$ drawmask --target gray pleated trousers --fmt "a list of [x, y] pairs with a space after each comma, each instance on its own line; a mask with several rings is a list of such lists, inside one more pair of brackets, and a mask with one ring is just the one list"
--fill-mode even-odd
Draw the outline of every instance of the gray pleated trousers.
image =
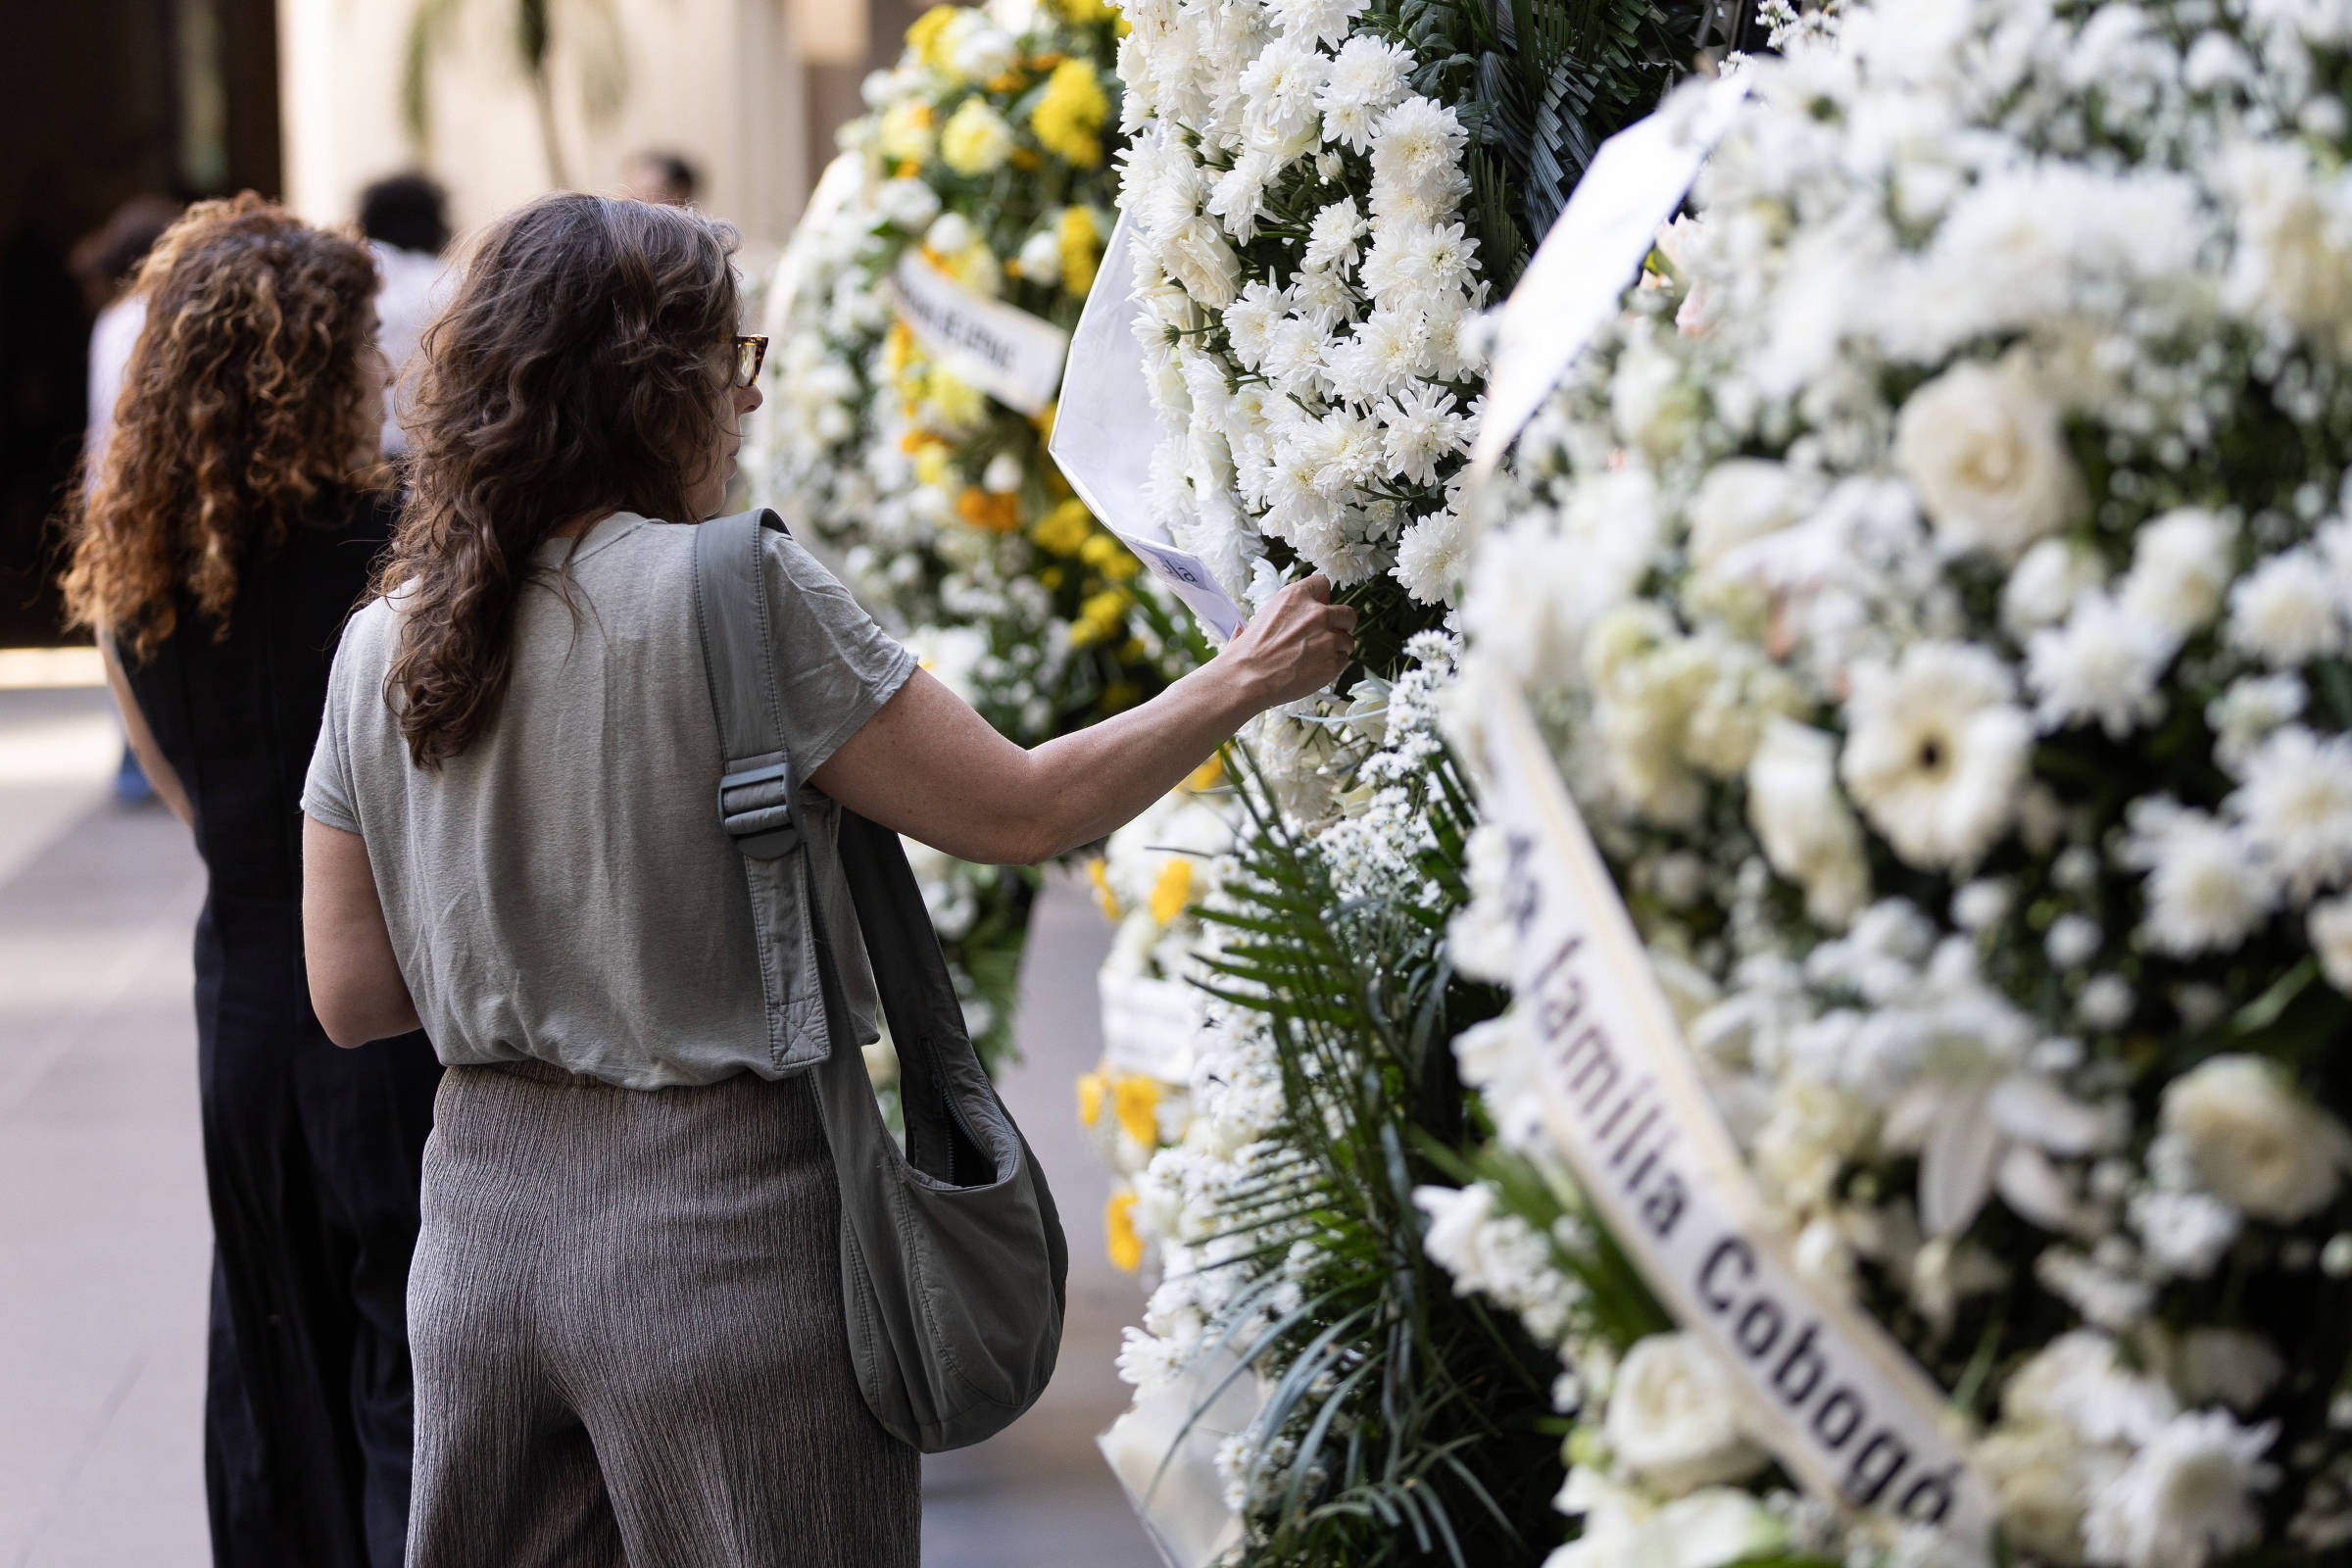
[[919, 1552], [919, 1458], [874, 1422], [855, 1383], [843, 1323], [836, 1184], [808, 1083], [742, 1076], [707, 1087], [632, 1092], [537, 1064], [448, 1069], [424, 1159], [421, 1233], [412, 1269], [408, 1309], [415, 1366], [416, 1441], [409, 1568], [916, 1568]]

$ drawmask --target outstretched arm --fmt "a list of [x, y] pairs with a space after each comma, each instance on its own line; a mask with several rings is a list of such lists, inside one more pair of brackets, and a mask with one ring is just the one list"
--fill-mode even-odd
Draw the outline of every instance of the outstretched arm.
[[1330, 583], [1319, 575], [1287, 588], [1207, 664], [1184, 676], [1152, 702], [1028, 751], [1008, 742], [944, 686], [920, 670], [810, 778], [812, 783], [851, 809], [960, 858], [981, 863], [1033, 863], [1100, 839], [1140, 813], [1200, 763], [1249, 717], [1269, 707], [1313, 693], [1338, 675], [1351, 654], [1355, 611], [1330, 603]]

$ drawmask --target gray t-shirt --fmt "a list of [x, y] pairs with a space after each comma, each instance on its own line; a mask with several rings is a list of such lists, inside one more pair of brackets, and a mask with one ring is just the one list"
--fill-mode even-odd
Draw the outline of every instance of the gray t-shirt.
[[[570, 540], [548, 541], [517, 608], [512, 674], [495, 717], [460, 756], [431, 771], [415, 768], [383, 689], [400, 623], [396, 598], [368, 603], [341, 638], [302, 807], [318, 823], [365, 836], [398, 964], [442, 1060], [455, 1066], [533, 1057], [633, 1089], [710, 1083], [748, 1069], [773, 1076], [750, 906], [739, 858], [721, 830], [715, 795], [722, 764], [693, 605], [694, 530], [622, 513], [604, 519], [582, 538], [568, 561], [576, 617], [552, 586]], [[796, 542], [763, 533], [786, 748], [806, 778], [903, 686], [916, 664]], [[811, 870], [838, 880], [826, 833]]]

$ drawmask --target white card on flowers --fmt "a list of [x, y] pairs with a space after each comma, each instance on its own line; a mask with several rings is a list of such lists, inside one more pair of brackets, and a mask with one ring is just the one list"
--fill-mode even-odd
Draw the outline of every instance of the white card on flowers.
[[1652, 248], [1657, 230], [1672, 218], [1748, 90], [1745, 74], [1734, 74], [1701, 88], [1688, 88], [1664, 108], [1604, 141], [1502, 308], [1485, 411], [1471, 460], [1475, 473], [1489, 473], [1572, 360], [1609, 314]]
[[1165, 537], [1152, 520], [1147, 491], [1152, 452], [1159, 430], [1147, 388], [1142, 351], [1133, 332], [1132, 220], [1123, 213], [1112, 228], [1070, 344], [1060, 399], [1048, 448], [1052, 460], [1095, 515], [1123, 536]]
[[1053, 402], [1068, 347], [1068, 335], [1053, 324], [1016, 308], [974, 292], [935, 268], [915, 248], [906, 251], [892, 275], [899, 314], [928, 354], [948, 369], [1022, 414], [1037, 416]]
[[1231, 639], [1246, 618], [1201, 558], [1168, 543], [1152, 519], [1147, 495], [1152, 454], [1159, 432], [1147, 388], [1143, 354], [1133, 332], [1132, 220], [1123, 213], [1114, 226], [1071, 342], [1048, 454], [1082, 500], [1220, 641]]
[[1946, 1396], [1889, 1335], [1843, 1298], [1797, 1271], [1705, 1089], [1623, 903], [1517, 692], [1497, 681], [1484, 718], [1491, 779], [1484, 803], [1508, 847], [1505, 905], [1513, 930], [1512, 988], [1539, 1035], [1541, 1121], [1611, 1235], [1677, 1321], [1708, 1344], [1744, 1386], [1753, 1433], [1814, 1492], [1912, 1524], [1936, 1526], [1966, 1550], [1988, 1542], [1993, 1506], [1946, 1431]]

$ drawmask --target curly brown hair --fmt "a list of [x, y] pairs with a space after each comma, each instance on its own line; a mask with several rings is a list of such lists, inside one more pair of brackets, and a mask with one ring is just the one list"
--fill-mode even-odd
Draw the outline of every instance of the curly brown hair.
[[410, 431], [412, 495], [376, 585], [400, 601], [400, 630], [384, 687], [416, 766], [429, 768], [457, 756], [491, 721], [510, 675], [514, 615], [539, 544], [560, 531], [621, 510], [692, 523], [690, 495], [729, 429], [727, 356], [741, 307], [731, 261], [735, 230], [682, 210], [570, 192], [539, 198], [497, 222], [476, 243], [457, 294], [426, 335]]
[[307, 226], [279, 208], [248, 193], [193, 206], [158, 239], [132, 285], [148, 299], [147, 320], [132, 354], [113, 431], [89, 483], [77, 487], [65, 506], [73, 556], [62, 583], [73, 621], [108, 633], [129, 658], [144, 659], [175, 631], [184, 598], [225, 637], [241, 566], [253, 547], [274, 548], [320, 493], [369, 478], [380, 413], [362, 363], [373, 349], [377, 268], [364, 244]]

